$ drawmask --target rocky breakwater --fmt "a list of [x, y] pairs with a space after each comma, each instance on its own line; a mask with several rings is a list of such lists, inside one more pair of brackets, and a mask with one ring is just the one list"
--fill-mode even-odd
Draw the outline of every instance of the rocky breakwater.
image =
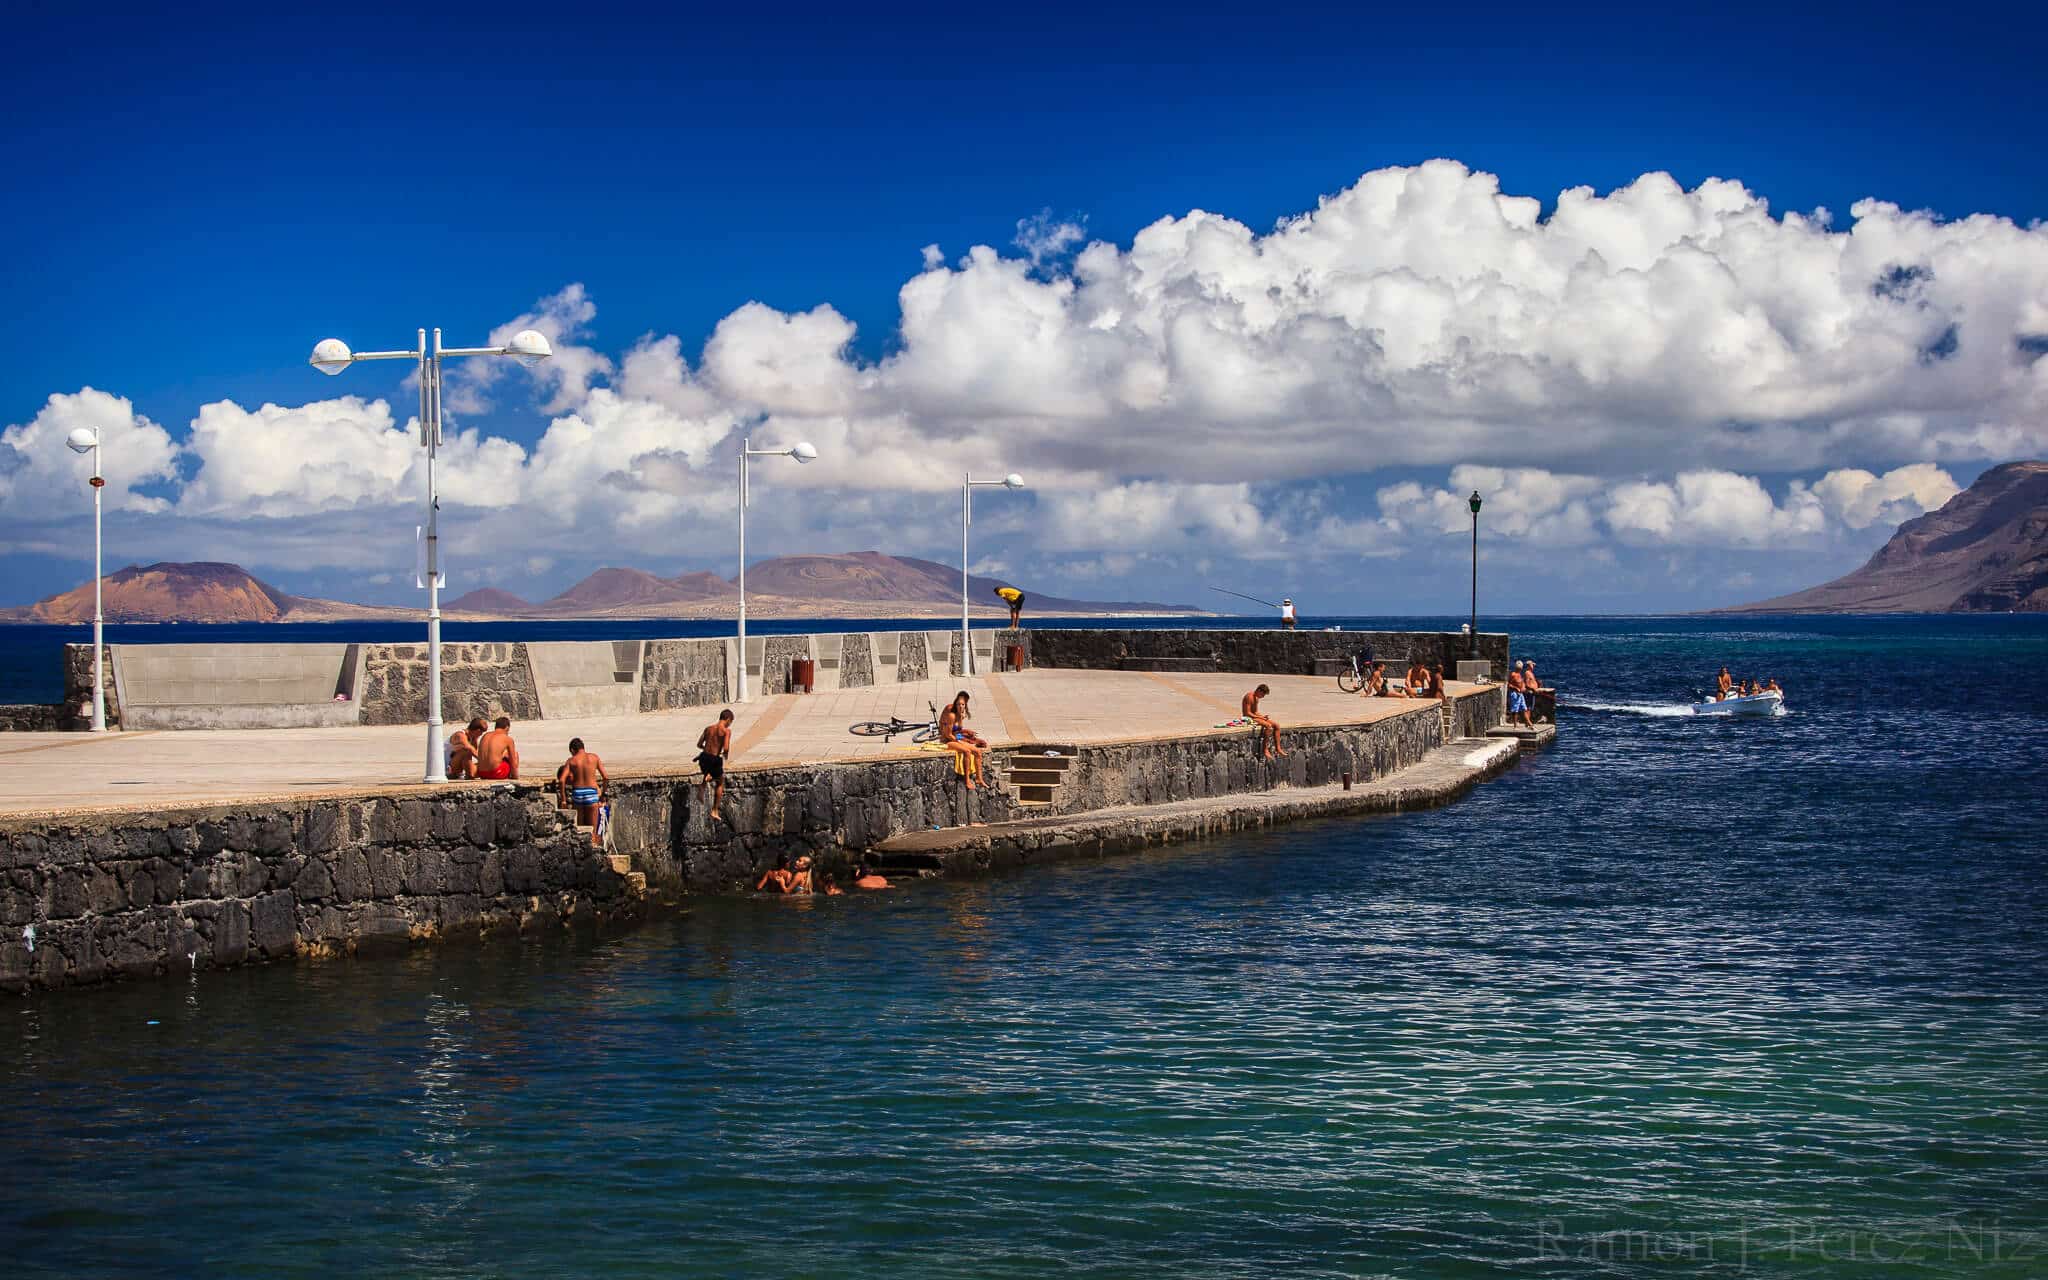
[[436, 937], [522, 931], [637, 914], [644, 908], [645, 881], [620, 858], [599, 853], [538, 788], [453, 787], [412, 798], [337, 797], [290, 803], [9, 821], [0, 825], [0, 990], [67, 986], [301, 956], [330, 956]]
[[[1457, 632], [1179, 629], [1126, 629], [1032, 628], [1029, 632], [1029, 662], [1037, 667], [1143, 670], [1201, 670], [1269, 674], [1318, 675], [1318, 661], [1346, 660], [1366, 649], [1395, 669], [1412, 659], [1443, 664], [1447, 673], [1455, 674], [1457, 661], [1473, 655], [1472, 639]], [[1508, 670], [1510, 637], [1504, 633], [1480, 633], [1476, 646], [1477, 658], [1490, 662], [1497, 679]]]

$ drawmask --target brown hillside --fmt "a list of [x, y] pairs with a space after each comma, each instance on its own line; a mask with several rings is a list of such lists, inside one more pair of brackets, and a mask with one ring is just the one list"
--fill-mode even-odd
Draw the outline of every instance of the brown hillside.
[[[136, 622], [181, 621], [221, 622], [278, 621], [299, 602], [232, 564], [213, 562], [161, 563], [145, 567], [131, 565], [105, 577], [103, 591], [103, 610], [108, 621]], [[93, 616], [93, 588], [90, 580], [76, 588], [41, 600], [28, 610], [30, 619], [40, 622], [67, 623], [90, 622]]]

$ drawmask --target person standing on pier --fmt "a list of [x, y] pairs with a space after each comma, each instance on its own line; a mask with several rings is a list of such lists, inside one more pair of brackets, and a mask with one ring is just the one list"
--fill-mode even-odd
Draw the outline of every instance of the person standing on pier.
[[1281, 605], [1281, 624], [1283, 628], [1290, 631], [1295, 629], [1297, 625], [1296, 610], [1291, 598], [1283, 598]]
[[721, 711], [718, 720], [706, 727], [700, 735], [696, 761], [702, 773], [704, 783], [714, 787], [710, 808], [710, 817], [723, 821], [720, 811], [725, 787], [725, 764], [731, 748], [731, 729], [735, 714], [728, 708]]
[[558, 785], [561, 804], [576, 808], [578, 824], [591, 827], [593, 847], [600, 846], [603, 834], [599, 822], [599, 810], [609, 781], [598, 755], [587, 750], [582, 739], [578, 737], [569, 742], [570, 755], [558, 773]]
[[1288, 754], [1280, 747], [1280, 726], [1260, 710], [1260, 701], [1271, 693], [1269, 687], [1262, 683], [1242, 697], [1241, 708], [1242, 716], [1261, 728], [1260, 740], [1264, 745], [1263, 758], [1270, 759]]
[[1010, 612], [1009, 628], [1015, 630], [1020, 628], [1021, 611], [1025, 596], [1020, 590], [1010, 586], [1001, 586], [994, 589], [994, 593], [1007, 604]]

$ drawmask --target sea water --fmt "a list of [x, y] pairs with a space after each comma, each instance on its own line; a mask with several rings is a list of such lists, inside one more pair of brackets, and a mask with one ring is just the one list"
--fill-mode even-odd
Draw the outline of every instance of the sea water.
[[[1451, 807], [1417, 814], [1307, 824], [1121, 858], [850, 898], [705, 901], [626, 933], [422, 948], [399, 958], [258, 968], [8, 1000], [0, 1009], [0, 1231], [11, 1274], [793, 1275], [2040, 1276], [2048, 1267], [2048, 856], [2041, 829], [2048, 723], [2036, 692], [2048, 655], [2043, 618], [1520, 620], [1515, 645], [1564, 690], [1563, 737]], [[1785, 684], [1791, 714], [1771, 720], [1698, 719], [1673, 713], [1721, 664]]]

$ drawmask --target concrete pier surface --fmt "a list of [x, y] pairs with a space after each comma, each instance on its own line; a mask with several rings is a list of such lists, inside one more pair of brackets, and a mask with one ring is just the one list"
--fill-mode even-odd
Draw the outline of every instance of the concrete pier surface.
[[[848, 725], [859, 720], [922, 719], [962, 688], [972, 694], [972, 727], [997, 746], [1040, 742], [1070, 745], [1250, 733], [1216, 726], [1237, 717], [1240, 697], [1259, 682], [1272, 688], [1264, 710], [1287, 728], [1367, 724], [1419, 708], [1416, 700], [1346, 695], [1329, 677], [1043, 668], [1002, 675], [908, 682], [766, 697], [733, 706], [737, 718], [733, 770], [921, 756], [904, 735], [892, 743], [850, 735]], [[442, 790], [420, 784], [425, 748], [423, 724], [266, 729], [9, 734], [0, 739], [0, 817], [26, 818], [370, 794], [425, 798]], [[721, 709], [715, 704], [669, 711], [568, 717], [514, 723], [526, 782], [550, 780], [572, 737], [582, 737], [616, 779], [692, 773], [698, 733]], [[1499, 688], [1452, 682], [1454, 698]], [[457, 782], [448, 790], [474, 790], [503, 784]]]

